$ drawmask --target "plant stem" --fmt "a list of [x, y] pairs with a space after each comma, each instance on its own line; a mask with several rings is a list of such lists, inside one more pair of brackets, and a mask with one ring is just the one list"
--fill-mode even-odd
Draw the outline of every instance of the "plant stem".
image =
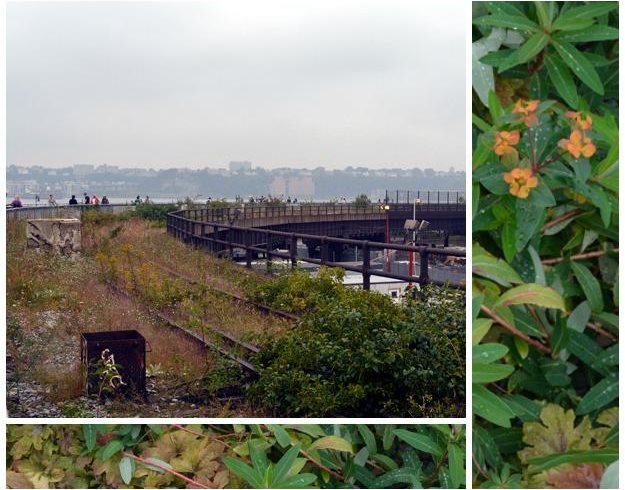
[[208, 489], [212, 488], [196, 481], [170, 468], [166, 466], [162, 465], [155, 461], [147, 461], [140, 457], [128, 452], [124, 452], [123, 455], [141, 463], [145, 465], [159, 468], [168, 473], [194, 486], [199, 488]]
[[[570, 256], [568, 259], [574, 261], [587, 259], [602, 256], [609, 252], [613, 252], [618, 253], [620, 249], [615, 248], [610, 250], [596, 251], [584, 253]], [[542, 261], [543, 265], [552, 265], [564, 261], [567, 257], [560, 257], [558, 258], [546, 259]]]
[[507, 330], [514, 335], [520, 338], [525, 341], [529, 344], [535, 347], [542, 352], [550, 355], [551, 353], [550, 349], [543, 344], [525, 334], [512, 325], [502, 318], [494, 311], [483, 304], [480, 308], [482, 312], [483, 312], [496, 322]]
[[561, 215], [557, 217], [545, 224], [541, 230], [544, 233], [548, 229], [570, 218], [582, 213], [581, 209], [576, 209], [571, 211], [570, 211]]
[[312, 456], [302, 449], [300, 449], [300, 453], [310, 462], [314, 465], [333, 476], [340, 481], [344, 481], [344, 477], [321, 463], [315, 460]]
[[618, 338], [597, 324], [589, 322], [585, 325], [591, 329], [603, 336], [614, 342], [618, 342]]

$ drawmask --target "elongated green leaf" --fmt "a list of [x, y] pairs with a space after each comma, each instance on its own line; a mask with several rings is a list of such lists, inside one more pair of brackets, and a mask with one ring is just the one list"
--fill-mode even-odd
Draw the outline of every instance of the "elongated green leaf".
[[592, 64], [584, 55], [571, 44], [563, 41], [554, 41], [553, 44], [563, 60], [571, 69], [574, 75], [595, 92], [600, 95], [604, 95], [604, 89], [600, 78]]
[[85, 440], [86, 445], [88, 450], [92, 451], [95, 447], [97, 435], [97, 425], [93, 424], [84, 424], [83, 427], [83, 433]]
[[590, 2], [585, 5], [571, 8], [557, 18], [553, 25], [553, 29], [561, 29], [577, 21], [584, 20], [589, 20], [605, 14], [617, 8], [617, 2]]
[[285, 478], [286, 478], [301, 449], [301, 444], [296, 444], [287, 451], [280, 459], [274, 468], [273, 475], [274, 482], [279, 482]]
[[472, 365], [472, 380], [476, 383], [488, 383], [498, 381], [511, 375], [514, 371], [514, 367], [510, 365], [497, 363], [491, 364], [482, 364], [478, 363]]
[[459, 488], [465, 481], [465, 466], [464, 449], [461, 448], [454, 444], [450, 444], [448, 447], [449, 473], [450, 475], [452, 488]]
[[619, 35], [619, 30], [615, 28], [604, 25], [592, 25], [584, 29], [571, 31], [565, 31], [557, 33], [552, 37], [556, 40], [573, 43], [601, 41], [618, 39]]
[[559, 56], [551, 54], [545, 57], [545, 63], [550, 78], [559, 94], [570, 107], [577, 110], [579, 100], [575, 83], [567, 67]]
[[513, 288], [507, 291], [500, 297], [495, 306], [508, 306], [518, 304], [529, 304], [554, 309], [565, 310], [564, 300], [560, 294], [551, 288], [533, 283], [531, 284], [524, 284]]
[[261, 475], [251, 467], [240, 460], [234, 458], [227, 457], [222, 460], [223, 462], [230, 471], [250, 484], [252, 488], [263, 488], [265, 485]]
[[506, 403], [499, 397], [491, 392], [485, 387], [479, 384], [473, 383], [473, 392], [472, 397], [474, 414], [500, 426], [510, 428], [510, 419], [515, 415]]
[[501, 358], [507, 354], [509, 349], [505, 345], [497, 343], [487, 343], [474, 346], [472, 349], [472, 363], [489, 364]]
[[526, 62], [532, 59], [542, 51], [547, 45], [551, 37], [543, 32], [539, 32], [530, 37], [524, 44], [499, 65], [498, 70], [501, 73], [513, 67]]
[[384, 489], [393, 488], [393, 485], [400, 483], [407, 483], [413, 488], [420, 488], [419, 484], [420, 482], [420, 474], [412, 468], [405, 467], [389, 471], [375, 480], [373, 488], [379, 488]]
[[375, 436], [371, 430], [367, 426], [363, 424], [358, 424], [358, 430], [362, 437], [368, 449], [370, 455], [373, 455], [377, 453], [377, 445]]
[[608, 464], [618, 459], [618, 449], [614, 448], [604, 448], [595, 450], [581, 451], [574, 450], [565, 453], [555, 454], [531, 459], [527, 462], [531, 465], [529, 469], [531, 473], [538, 473], [565, 463], [590, 463], [594, 462]]
[[134, 473], [134, 462], [130, 457], [125, 456], [120, 460], [119, 465], [120, 475], [122, 479], [127, 486], [130, 482]]
[[351, 444], [346, 439], [336, 436], [328, 436], [315, 440], [308, 449], [310, 451], [322, 449], [331, 449], [344, 452], [353, 453], [353, 449]]
[[280, 488], [288, 489], [295, 488], [305, 488], [316, 480], [317, 476], [313, 474], [309, 473], [304, 473], [302, 474], [294, 475], [284, 480], [280, 484]]
[[173, 467], [168, 463], [160, 459], [149, 457], [151, 458], [145, 458], [142, 464], [151, 470], [160, 473], [165, 473], [164, 468], [173, 469]]
[[102, 455], [103, 461], [108, 459], [118, 452], [123, 449], [124, 446], [122, 442], [118, 440], [111, 440], [104, 449]]
[[571, 262], [571, 268], [585, 295], [588, 301], [589, 306], [593, 312], [597, 313], [602, 311], [604, 306], [600, 283], [593, 275], [586, 266], [577, 262]]
[[577, 415], [583, 415], [600, 408], [611, 402], [618, 397], [619, 383], [617, 375], [612, 374], [601, 381], [590, 389], [584, 396], [578, 405], [576, 411]]
[[480, 17], [473, 20], [473, 24], [481, 26], [487, 26], [502, 27], [527, 31], [539, 32], [540, 28], [536, 23], [524, 16], [518, 15], [512, 15], [504, 13], [499, 13], [501, 14], [489, 15]]
[[401, 439], [416, 449], [437, 456], [441, 456], [443, 451], [429, 436], [403, 429], [395, 429], [394, 434]]

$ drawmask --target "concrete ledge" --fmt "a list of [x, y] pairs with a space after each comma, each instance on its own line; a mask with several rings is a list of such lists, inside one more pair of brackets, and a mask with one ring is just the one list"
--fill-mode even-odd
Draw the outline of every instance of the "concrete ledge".
[[56, 218], [54, 219], [31, 219], [27, 221], [27, 247], [69, 256], [81, 250], [81, 223], [79, 219], [70, 219]]

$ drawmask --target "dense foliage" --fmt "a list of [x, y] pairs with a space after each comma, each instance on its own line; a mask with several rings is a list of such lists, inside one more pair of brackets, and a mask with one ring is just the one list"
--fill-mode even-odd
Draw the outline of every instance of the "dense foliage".
[[464, 344], [465, 340], [465, 296], [463, 291], [429, 286], [413, 298], [411, 293], [401, 304], [394, 304], [389, 297], [376, 293], [344, 287], [341, 283], [341, 271], [323, 269], [315, 278], [303, 272], [286, 273], [276, 280], [259, 286], [253, 296], [273, 306], [304, 314], [301, 323], [279, 338], [268, 341], [255, 360], [261, 367], [260, 380], [250, 388], [250, 393], [259, 403], [282, 414], [305, 416], [461, 416], [464, 412], [465, 376]]
[[12, 488], [390, 488], [465, 487], [465, 431], [463, 426], [435, 425], [270, 425], [172, 426], [128, 424], [122, 425], [11, 425], [7, 426], [7, 487]]
[[556, 488], [597, 488], [599, 483], [613, 489], [618, 447], [618, 196], [618, 6], [616, 2], [478, 2], [474, 11], [473, 218], [473, 330], [474, 486], [488, 488], [549, 487]]

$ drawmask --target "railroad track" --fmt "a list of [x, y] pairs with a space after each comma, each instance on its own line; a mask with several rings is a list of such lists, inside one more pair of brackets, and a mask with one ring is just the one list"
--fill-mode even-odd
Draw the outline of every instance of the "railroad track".
[[[230, 334], [215, 327], [207, 326], [210, 332], [220, 339], [221, 343], [213, 341], [189, 329], [184, 327], [157, 309], [138, 303], [141, 307], [154, 317], [163, 322], [170, 328], [190, 338], [204, 348], [210, 349], [215, 351], [237, 363], [251, 375], [257, 377], [259, 373], [255, 366], [247, 360], [232, 352], [223, 347], [227, 345], [238, 349], [241, 349], [249, 355], [258, 353], [261, 349], [257, 346], [240, 340]], [[129, 293], [111, 281], [107, 281], [107, 286], [120, 295], [134, 301], [135, 298]]]
[[193, 278], [180, 273], [168, 267], [142, 256], [135, 252], [129, 252], [137, 258], [151, 264], [174, 277], [181, 279], [191, 284], [206, 287], [216, 292], [227, 296], [239, 302], [250, 305], [262, 312], [266, 314], [270, 314], [284, 318], [293, 321], [299, 321], [301, 317], [292, 313], [277, 309], [261, 303], [257, 303], [235, 293]]

